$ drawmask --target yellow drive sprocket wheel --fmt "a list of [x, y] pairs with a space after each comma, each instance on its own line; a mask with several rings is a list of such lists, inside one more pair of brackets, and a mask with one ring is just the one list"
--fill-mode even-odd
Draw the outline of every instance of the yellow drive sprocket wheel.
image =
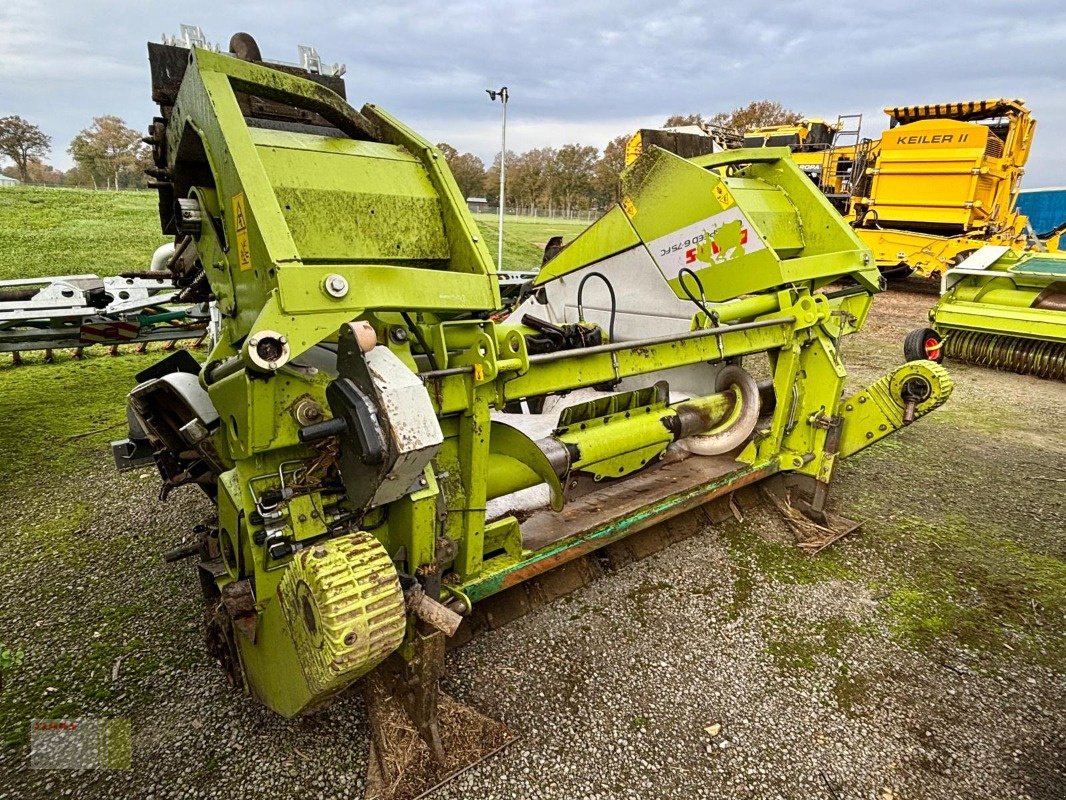
[[406, 622], [405, 601], [395, 568], [384, 547], [370, 533], [356, 532], [299, 551], [289, 566], [278, 590], [278, 595], [304, 677], [312, 696], [324, 698], [344, 688], [379, 664], [402, 643]]
[[889, 392], [896, 404], [905, 405], [911, 394], [917, 390], [917, 412], [922, 415], [928, 413], [942, 405], [949, 399], [954, 385], [949, 373], [944, 367], [930, 360], [909, 361], [896, 369], [892, 375]]

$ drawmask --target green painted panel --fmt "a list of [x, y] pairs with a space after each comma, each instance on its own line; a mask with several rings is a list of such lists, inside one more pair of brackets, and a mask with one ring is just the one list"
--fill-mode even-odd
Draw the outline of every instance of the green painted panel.
[[396, 146], [296, 134], [266, 137], [257, 131], [257, 151], [271, 181], [278, 203], [303, 261], [368, 262], [387, 260], [442, 262], [450, 257], [439, 197], [421, 164]]

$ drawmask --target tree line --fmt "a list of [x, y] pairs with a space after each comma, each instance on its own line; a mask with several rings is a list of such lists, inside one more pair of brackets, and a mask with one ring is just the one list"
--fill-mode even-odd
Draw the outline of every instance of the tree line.
[[104, 189], [145, 188], [147, 180], [143, 170], [151, 165], [151, 151], [142, 141], [142, 135], [116, 116], [104, 115], [93, 119], [92, 124], [78, 133], [69, 144], [67, 151], [75, 165], [64, 172], [44, 162], [52, 150], [52, 139], [37, 126], [18, 116], [0, 117], [0, 153], [14, 163], [0, 171], [23, 182]]
[[[569, 215], [607, 208], [619, 199], [619, 176], [625, 166], [625, 146], [635, 130], [615, 137], [600, 152], [596, 147], [577, 144], [537, 148], [521, 153], [507, 151], [506, 172], [506, 206], [509, 211], [533, 215], [544, 213]], [[706, 117], [700, 113], [669, 116], [662, 127], [677, 127], [695, 125], [722, 129], [739, 134], [754, 128], [798, 122], [803, 116], [773, 100], [758, 100], [728, 112], [720, 112]], [[443, 152], [464, 197], [483, 197], [490, 205], [499, 206], [500, 153], [489, 167], [473, 153], [460, 153], [448, 143], [440, 143], [436, 146]]]
[[[601, 154], [596, 147], [577, 144], [536, 148], [523, 153], [507, 152], [506, 171], [506, 204], [508, 209], [533, 215], [541, 213], [559, 213], [568, 214], [606, 207], [617, 200], [618, 177], [624, 166], [625, 146], [630, 134], [614, 137]], [[463, 195], [468, 198], [483, 197], [490, 205], [499, 206], [500, 154], [496, 155], [493, 164], [487, 167], [479, 157], [471, 153], [460, 153], [446, 142], [436, 145], [443, 152]]]
[[[143, 188], [147, 182], [143, 170], [151, 165], [150, 149], [142, 142], [140, 133], [129, 127], [117, 116], [107, 115], [94, 118], [92, 124], [77, 134], [66, 148], [75, 165], [67, 171], [55, 169], [44, 161], [51, 152], [52, 139], [37, 126], [18, 116], [0, 117], [0, 153], [14, 163], [0, 171], [25, 182], [110, 189]], [[618, 200], [618, 178], [624, 166], [626, 144], [634, 130], [615, 137], [602, 149], [580, 144], [535, 148], [522, 153], [508, 151], [506, 166], [506, 208], [520, 213], [577, 214], [605, 208]], [[662, 127], [697, 125], [718, 127], [738, 133], [756, 127], [797, 122], [802, 116], [775, 101], [759, 100], [733, 110], [704, 116], [700, 113], [669, 116]], [[499, 205], [500, 153], [489, 166], [473, 153], [461, 153], [445, 142], [437, 146], [443, 152], [464, 197], [484, 197], [490, 205]]]

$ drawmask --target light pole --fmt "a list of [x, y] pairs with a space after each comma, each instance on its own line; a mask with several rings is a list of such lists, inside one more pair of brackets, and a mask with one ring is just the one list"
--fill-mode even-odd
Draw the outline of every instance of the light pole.
[[485, 89], [492, 102], [499, 98], [502, 104], [502, 135], [500, 166], [499, 215], [498, 230], [498, 250], [497, 269], [502, 270], [504, 231], [506, 142], [507, 101], [509, 97], [508, 88], [504, 86], [498, 90]]

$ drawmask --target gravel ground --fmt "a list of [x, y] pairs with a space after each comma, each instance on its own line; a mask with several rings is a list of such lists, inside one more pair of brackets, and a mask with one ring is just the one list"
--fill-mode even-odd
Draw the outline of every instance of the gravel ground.
[[[835, 489], [836, 510], [865, 521], [863, 530], [810, 561], [780, 543], [788, 533], [753, 491], [738, 498], [744, 521], [714, 526], [691, 514], [673, 524], [692, 526], [695, 535], [451, 652], [447, 690], [512, 726], [522, 738], [436, 793], [438, 798], [877, 798], [1060, 798], [1066, 796], [1062, 592], [1066, 498], [1055, 477], [1066, 473], [1063, 385], [959, 366], [951, 368], [958, 388], [949, 406], [842, 466]], [[0, 568], [0, 644], [25, 651], [25, 661], [7, 675], [0, 703], [6, 749], [0, 750], [0, 800], [62, 796], [177, 798], [264, 796], [361, 797], [367, 746], [365, 711], [355, 695], [306, 720], [284, 721], [228, 689], [201, 646], [197, 581], [190, 567], [163, 565], [159, 554], [209, 510], [191, 490], [157, 504], [155, 481], [137, 474], [114, 475], [102, 450], [72, 474], [43, 468], [0, 500], [10, 527]], [[74, 773], [30, 770], [20, 734], [33, 716], [126, 716], [132, 720], [134, 770]], [[882, 295], [864, 334], [848, 339], [846, 357], [854, 380], [871, 381], [897, 361], [903, 331], [922, 324], [929, 297]], [[959, 570], [993, 552], [1008, 554], [976, 576]], [[939, 599], [938, 617], [901, 603], [911, 597]], [[1019, 602], [1002, 608], [991, 601], [1006, 596]], [[92, 363], [75, 381], [92, 381]], [[85, 440], [98, 449], [105, 434]]]

